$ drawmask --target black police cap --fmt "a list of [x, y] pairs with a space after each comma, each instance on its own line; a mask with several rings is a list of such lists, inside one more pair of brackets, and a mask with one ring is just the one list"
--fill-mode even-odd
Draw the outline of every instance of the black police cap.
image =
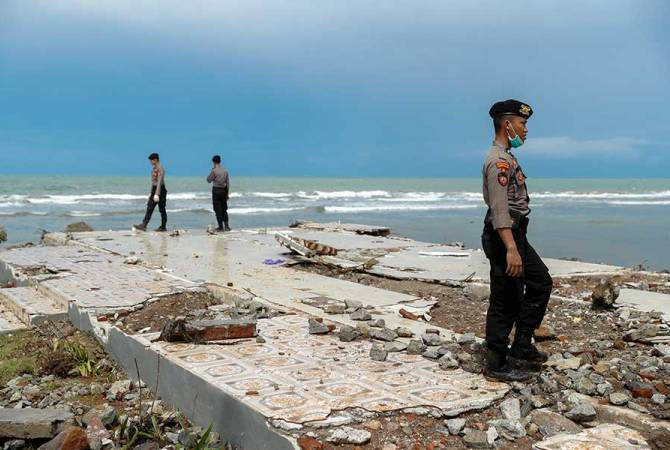
[[152, 153], [148, 156], [149, 161], [150, 160], [159, 160], [159, 156], [158, 153], [154, 153], [156, 152]]
[[513, 115], [528, 118], [533, 114], [532, 108], [528, 105], [517, 100], [509, 99], [508, 100], [497, 102], [489, 109], [489, 115], [493, 118], [504, 115]]

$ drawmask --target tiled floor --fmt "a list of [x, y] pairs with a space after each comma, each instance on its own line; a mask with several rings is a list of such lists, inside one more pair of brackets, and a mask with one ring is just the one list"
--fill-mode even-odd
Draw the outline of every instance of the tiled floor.
[[151, 344], [172, 360], [205, 378], [229, 394], [242, 399], [267, 417], [298, 423], [322, 420], [335, 410], [356, 407], [378, 412], [406, 408], [428, 406], [441, 409], [450, 414], [479, 407], [503, 396], [509, 388], [506, 384], [489, 382], [479, 376], [458, 370], [444, 372], [437, 364], [422, 357], [392, 352], [386, 362], [376, 362], [369, 358], [370, 341], [343, 343], [334, 337], [309, 335], [306, 318], [296, 315], [288, 315], [259, 321], [259, 331], [267, 342], [260, 344], [253, 341], [232, 345], [211, 346], [207, 345], [156, 343]]

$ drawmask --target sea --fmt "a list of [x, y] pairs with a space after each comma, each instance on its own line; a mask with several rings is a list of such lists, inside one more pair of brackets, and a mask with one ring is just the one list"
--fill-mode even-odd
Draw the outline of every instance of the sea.
[[[296, 220], [358, 223], [390, 226], [394, 234], [437, 243], [463, 242], [469, 248], [479, 248], [485, 206], [482, 199], [480, 178], [279, 178], [233, 177], [229, 205], [230, 225], [234, 228], [285, 226]], [[528, 179], [532, 210], [528, 239], [543, 256], [661, 270], [670, 269], [670, 179]], [[38, 242], [43, 230], [62, 231], [69, 223], [84, 220], [97, 230], [128, 230], [142, 219], [149, 191], [149, 177], [4, 176], [0, 177], [0, 226], [5, 226], [9, 239], [3, 246], [29, 241]], [[215, 222], [211, 204], [211, 188], [202, 177], [168, 177], [166, 181], [168, 192], [168, 228], [204, 228]], [[150, 227], [158, 227], [160, 219], [156, 209]]]

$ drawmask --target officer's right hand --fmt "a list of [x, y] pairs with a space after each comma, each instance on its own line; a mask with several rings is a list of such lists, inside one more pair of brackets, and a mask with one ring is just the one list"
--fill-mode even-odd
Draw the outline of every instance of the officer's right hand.
[[519, 253], [516, 248], [511, 248], [513, 249], [508, 249], [506, 257], [507, 264], [506, 275], [513, 277], [519, 277], [523, 274], [523, 270], [522, 261]]

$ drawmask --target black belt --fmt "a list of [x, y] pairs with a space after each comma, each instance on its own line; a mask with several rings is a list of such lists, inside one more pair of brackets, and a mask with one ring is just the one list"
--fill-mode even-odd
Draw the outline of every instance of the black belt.
[[[520, 229], [524, 231], [526, 230], [529, 223], [528, 215], [523, 215], [516, 211], [510, 210], [509, 213], [511, 218], [513, 222], [511, 227], [513, 230]], [[493, 227], [491, 210], [488, 209], [485, 217], [484, 224], [484, 231], [489, 232], [496, 231]]]

